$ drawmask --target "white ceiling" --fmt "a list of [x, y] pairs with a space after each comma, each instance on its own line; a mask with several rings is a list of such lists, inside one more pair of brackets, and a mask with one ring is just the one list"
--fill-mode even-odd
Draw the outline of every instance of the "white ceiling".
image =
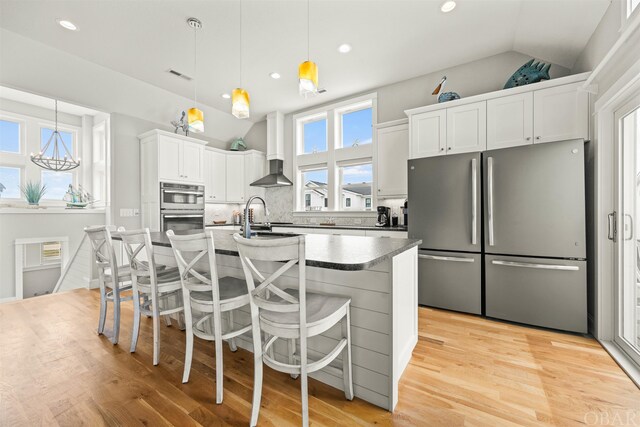
[[[251, 94], [252, 120], [261, 120], [269, 110], [294, 111], [334, 99], [507, 51], [514, 50], [570, 68], [584, 47], [609, 5], [610, 0], [458, 0], [457, 8], [447, 15], [439, 11], [441, 0], [311, 0], [311, 58], [319, 65], [320, 85], [329, 92], [307, 101], [297, 94], [297, 65], [306, 58], [306, 0], [244, 0], [243, 5], [243, 85]], [[20, 0], [0, 0], [0, 25], [4, 28], [184, 96], [193, 96], [193, 84], [166, 72], [171, 68], [193, 76], [193, 31], [186, 24], [187, 17], [194, 16], [204, 23], [198, 34], [198, 101], [224, 111], [230, 111], [230, 102], [219, 96], [239, 85], [239, 0], [180, 1], [170, 0], [78, 0], [74, 1]], [[55, 23], [57, 19], [69, 19], [80, 28], [76, 33], [66, 30]], [[353, 51], [347, 55], [336, 52], [337, 45], [347, 42], [353, 46]], [[282, 78], [274, 81], [268, 75], [273, 71], [280, 73]]]

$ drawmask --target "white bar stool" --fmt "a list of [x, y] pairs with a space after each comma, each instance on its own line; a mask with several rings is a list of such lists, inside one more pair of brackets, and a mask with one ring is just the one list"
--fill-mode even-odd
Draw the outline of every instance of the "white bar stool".
[[165, 268], [156, 264], [149, 229], [146, 228], [142, 230], [122, 231], [118, 232], [129, 260], [132, 283], [134, 310], [134, 320], [130, 351], [135, 352], [138, 340], [141, 314], [151, 316], [153, 321], [153, 365], [158, 365], [160, 352], [160, 316], [165, 316], [166, 320], [169, 315], [183, 312], [180, 274], [177, 267], [171, 268]]
[[121, 297], [121, 293], [132, 289], [131, 280], [130, 267], [125, 265], [121, 266], [118, 265], [113, 246], [111, 233], [115, 231], [115, 226], [92, 226], [83, 228], [88, 237], [92, 247], [93, 256], [98, 270], [98, 278], [100, 289], [100, 310], [98, 330], [98, 334], [103, 335], [107, 311], [107, 302], [112, 302], [114, 307], [113, 334], [111, 340], [114, 345], [118, 343], [120, 324], [120, 303], [123, 301], [131, 300], [133, 296]]
[[[202, 339], [215, 342], [216, 378], [216, 403], [221, 404], [223, 400], [223, 359], [222, 340], [228, 340], [231, 351], [236, 351], [235, 337], [250, 331], [253, 326], [249, 325], [234, 330], [233, 311], [249, 304], [249, 297], [246, 284], [243, 280], [231, 277], [218, 278], [214, 241], [212, 232], [186, 235], [175, 235], [171, 229], [166, 233], [171, 243], [180, 273], [182, 284], [186, 330], [186, 341], [185, 364], [182, 383], [188, 382], [193, 354], [193, 339], [194, 335]], [[226, 326], [223, 326], [222, 313], [226, 313]]]
[[[305, 427], [309, 425], [308, 404], [307, 375], [328, 366], [342, 352], [342, 368], [345, 397], [349, 400], [353, 400], [353, 391], [351, 359], [350, 312], [350, 298], [306, 292], [305, 240], [304, 236], [299, 236], [265, 240], [243, 238], [238, 234], [234, 234], [234, 239], [237, 243], [249, 293], [253, 332], [254, 365], [254, 385], [251, 426], [256, 426], [258, 419], [260, 406], [262, 383], [262, 363], [278, 371], [301, 377], [302, 422]], [[319, 360], [308, 363], [307, 339], [325, 332], [339, 322], [342, 322], [343, 337], [329, 353]], [[298, 289], [279, 289], [273, 281], [298, 264]], [[255, 266], [253, 261], [286, 262], [266, 279]], [[280, 338], [288, 341], [288, 363], [276, 360], [273, 350], [274, 343]], [[300, 341], [299, 357], [294, 355], [296, 338]], [[263, 345], [260, 332], [265, 332], [266, 338]], [[259, 280], [259, 285], [255, 285], [254, 276]]]

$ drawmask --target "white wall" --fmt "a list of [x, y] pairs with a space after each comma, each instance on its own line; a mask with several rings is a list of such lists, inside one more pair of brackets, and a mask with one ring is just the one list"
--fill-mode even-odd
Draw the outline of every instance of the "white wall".
[[4, 213], [0, 211], [0, 301], [6, 298], [15, 297], [15, 250], [14, 243], [16, 239], [24, 238], [69, 236], [70, 256], [76, 250], [84, 234], [83, 227], [91, 225], [104, 224], [105, 213], [74, 213], [70, 214], [64, 213], [57, 214], [51, 213]]

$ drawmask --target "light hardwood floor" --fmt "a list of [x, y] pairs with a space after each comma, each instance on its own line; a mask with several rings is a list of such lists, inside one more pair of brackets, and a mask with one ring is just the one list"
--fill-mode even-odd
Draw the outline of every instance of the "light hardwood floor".
[[[162, 327], [161, 363], [156, 368], [152, 364], [152, 319], [143, 318], [137, 353], [129, 354], [132, 313], [131, 302], [124, 304], [120, 344], [114, 347], [106, 337], [97, 336], [98, 295], [97, 291], [78, 290], [0, 305], [0, 425], [146, 425], [150, 426], [247, 425], [250, 417], [252, 382], [252, 354], [241, 349], [232, 354], [225, 345], [225, 390], [223, 405], [215, 405], [213, 344], [196, 339], [190, 383], [182, 384], [184, 333], [175, 327]], [[594, 339], [516, 326], [472, 316], [421, 308], [420, 313], [420, 339], [410, 364], [402, 378], [398, 407], [392, 414], [358, 399], [345, 402], [343, 392], [310, 379], [309, 399], [311, 423], [315, 425], [401, 425], [428, 426], [577, 425], [602, 424], [607, 420], [628, 420], [614, 425], [640, 425], [640, 392]], [[259, 425], [280, 426], [300, 424], [299, 382], [266, 368]]]

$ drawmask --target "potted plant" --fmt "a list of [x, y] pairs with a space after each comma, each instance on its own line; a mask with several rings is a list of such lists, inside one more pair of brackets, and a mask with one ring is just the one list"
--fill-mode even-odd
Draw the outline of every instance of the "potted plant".
[[40, 200], [46, 191], [46, 184], [42, 185], [40, 181], [36, 182], [28, 181], [25, 186], [21, 187], [21, 191], [25, 198], [29, 204], [35, 206], [39, 205]]

